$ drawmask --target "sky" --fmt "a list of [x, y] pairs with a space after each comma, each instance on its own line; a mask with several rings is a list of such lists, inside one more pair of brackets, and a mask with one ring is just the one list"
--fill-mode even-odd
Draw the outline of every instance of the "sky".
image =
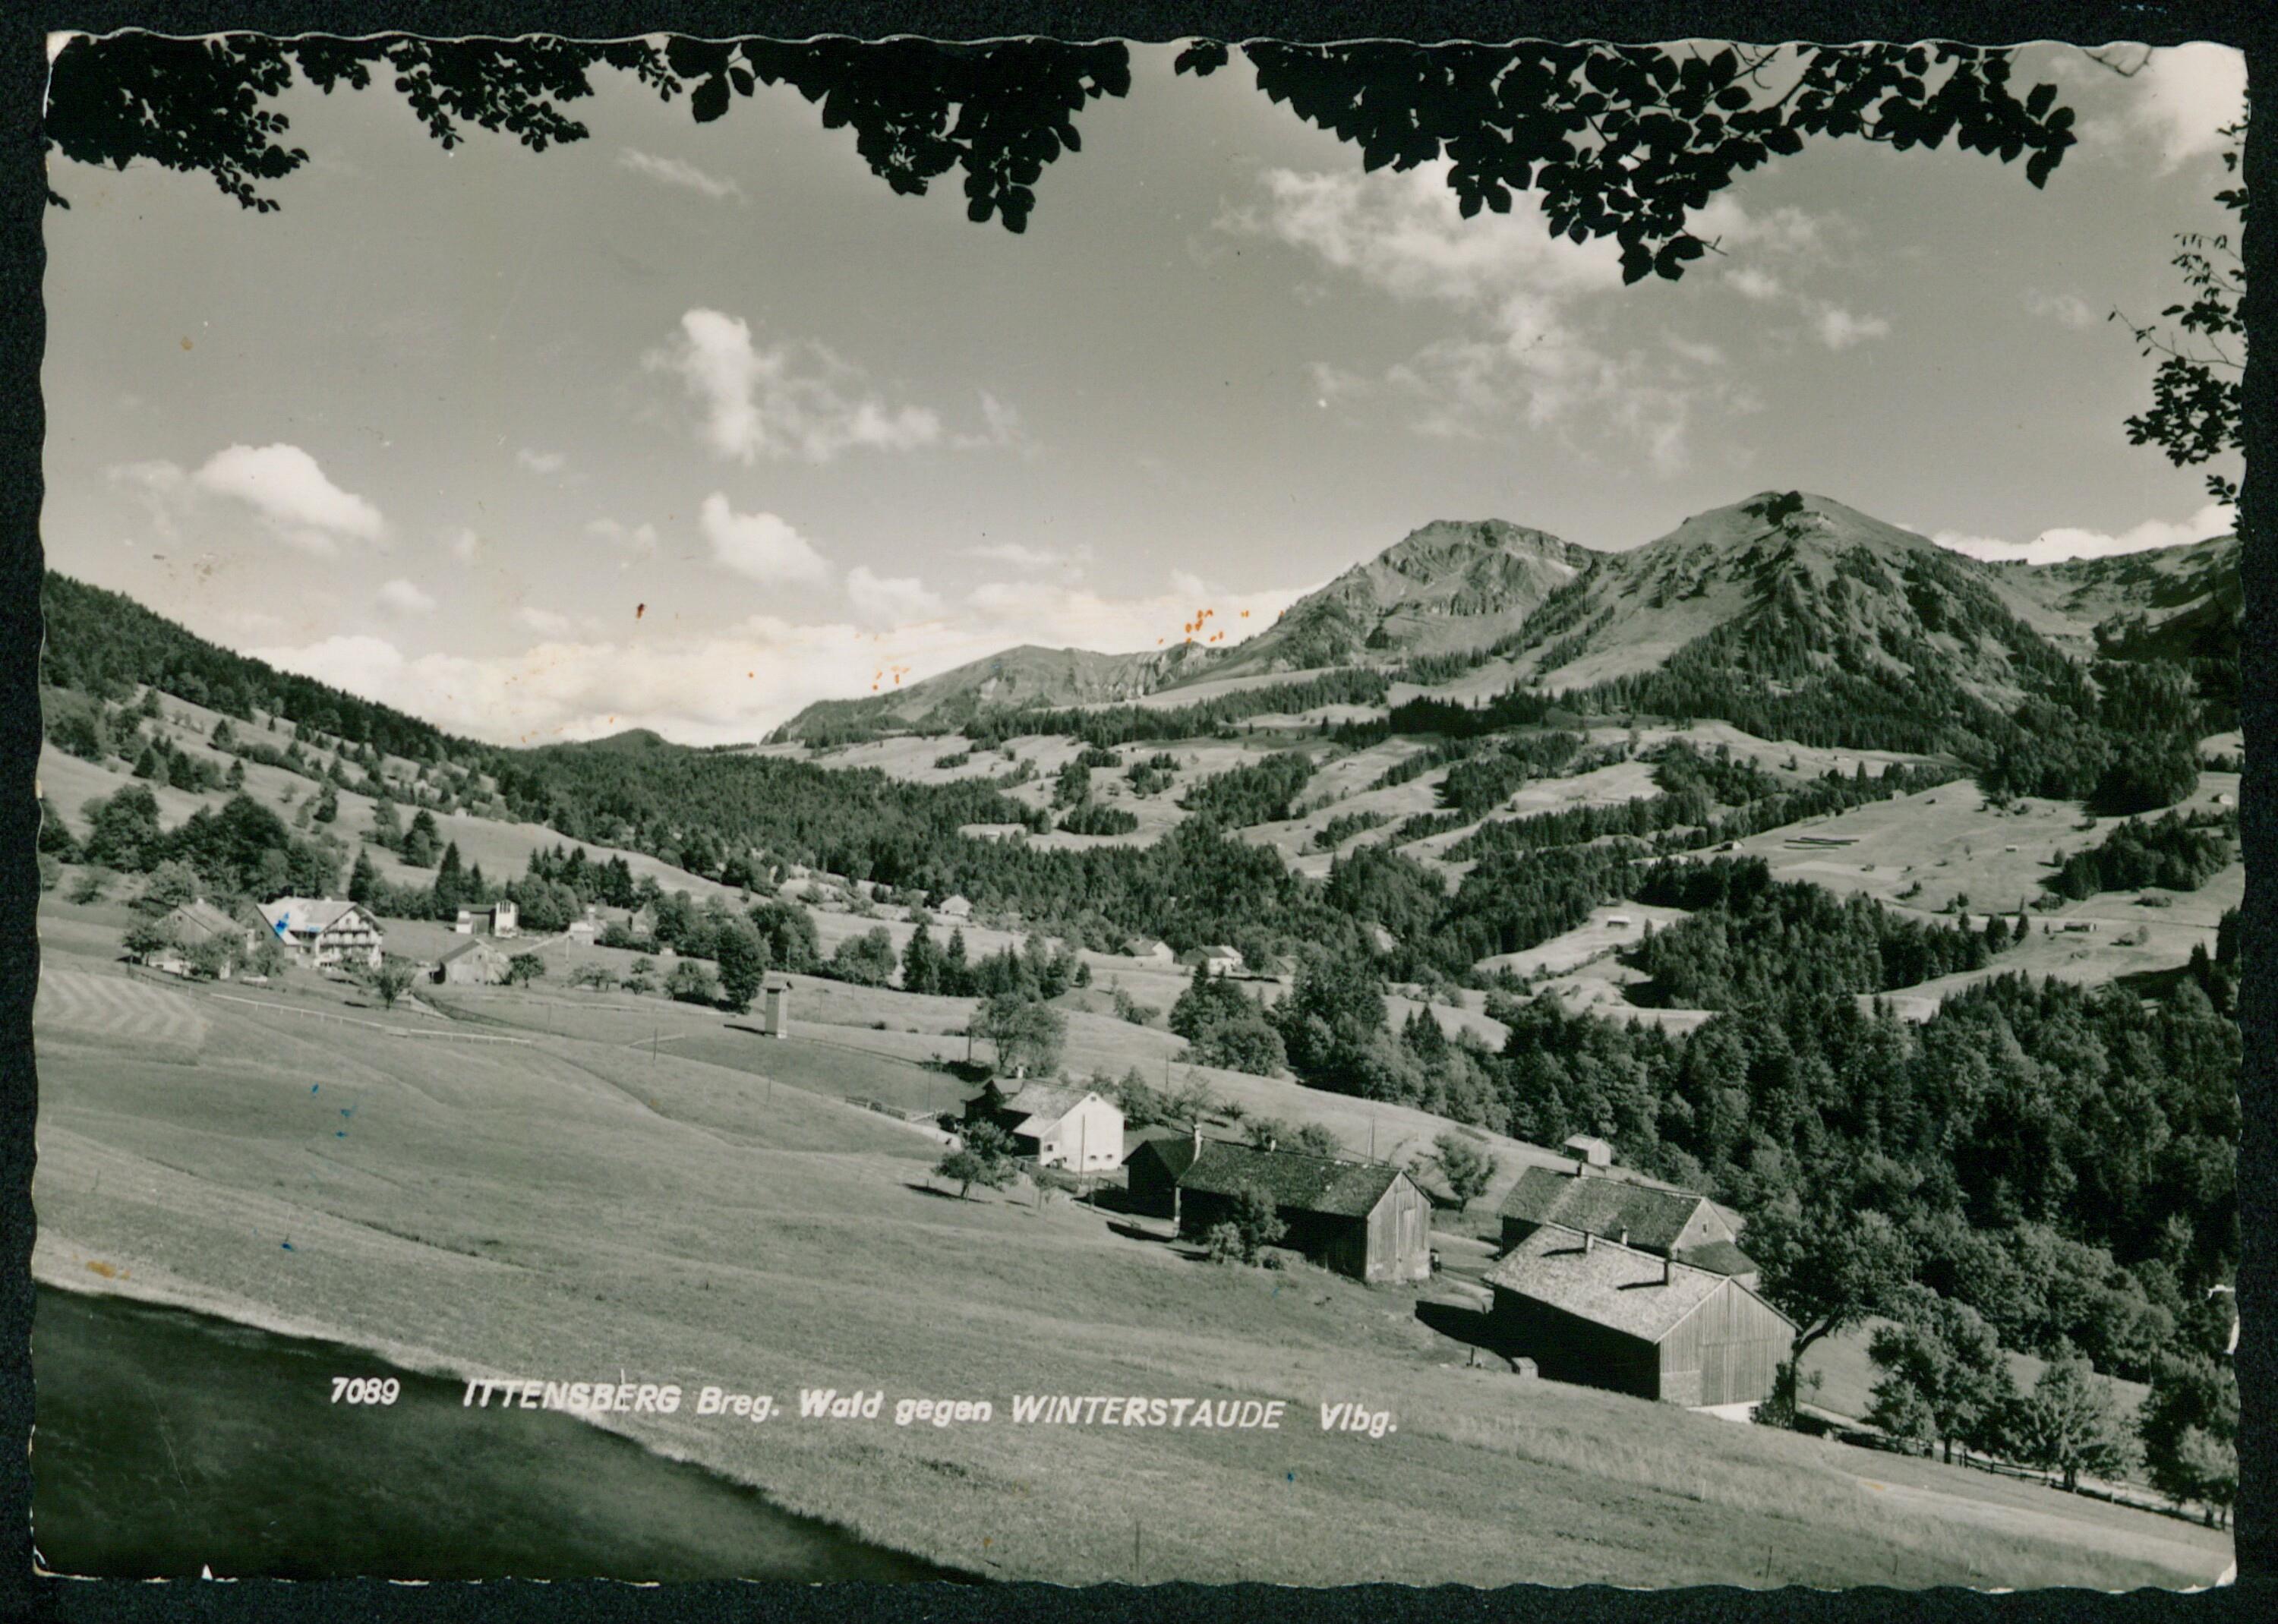
[[692, 744], [753, 740], [815, 698], [858, 697], [1026, 643], [1125, 652], [1177, 639], [1200, 607], [1252, 626], [1428, 521], [1497, 517], [1616, 551], [1764, 489], [1808, 489], [1981, 557], [2053, 559], [2183, 543], [2230, 529], [2195, 471], [2127, 442], [2121, 420], [2147, 403], [2150, 370], [2110, 311], [2148, 317], [2175, 299], [2174, 234], [2223, 229], [2220, 130], [2243, 106], [2244, 57], [2223, 47], [2151, 52], [2030, 47], [2017, 77], [2055, 81], [2083, 135], [2042, 192], [1990, 156], [1823, 141], [1735, 181], [1693, 225], [1720, 248], [1680, 280], [1623, 287], [1609, 245], [1551, 240], [1533, 200], [1464, 221], [1438, 169], [1365, 174], [1357, 151], [1264, 97], [1241, 57], [1207, 80], [1173, 74], [1173, 47], [1135, 47], [1130, 92], [1079, 113], [1082, 148], [1045, 169], [1025, 234], [967, 221], [956, 174], [918, 199], [894, 194], [793, 88], [768, 86], [709, 126], [600, 68], [582, 141], [535, 155], [480, 130], [447, 153], [389, 90], [279, 98], [309, 165], [270, 187], [278, 212], [245, 212], [202, 175], [52, 164], [69, 210], [48, 211], [45, 543], [51, 568], [126, 593], [210, 639], [501, 744], [593, 737], [638, 726]]

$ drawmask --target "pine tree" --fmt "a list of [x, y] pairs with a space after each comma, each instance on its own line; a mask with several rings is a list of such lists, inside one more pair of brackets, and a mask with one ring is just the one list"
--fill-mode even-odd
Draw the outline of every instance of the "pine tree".
[[461, 855], [455, 841], [447, 844], [440, 862], [432, 888], [436, 915], [440, 918], [451, 919], [465, 900], [465, 880], [462, 873]]
[[363, 904], [371, 901], [378, 879], [368, 849], [359, 845], [357, 857], [352, 870], [348, 888], [348, 900]]
[[161, 764], [155, 748], [146, 744], [133, 767], [133, 776], [138, 779], [148, 780], [157, 778], [162, 771]]

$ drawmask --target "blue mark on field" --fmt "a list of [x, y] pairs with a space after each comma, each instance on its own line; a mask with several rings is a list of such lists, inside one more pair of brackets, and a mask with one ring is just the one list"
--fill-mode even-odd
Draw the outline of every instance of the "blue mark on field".
[[280, 1242], [281, 1249], [290, 1252], [295, 1249], [289, 1241]]

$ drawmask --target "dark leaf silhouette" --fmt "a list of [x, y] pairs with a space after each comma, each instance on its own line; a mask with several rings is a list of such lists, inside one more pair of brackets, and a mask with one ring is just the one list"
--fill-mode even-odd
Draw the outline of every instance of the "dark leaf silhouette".
[[[820, 109], [825, 128], [852, 128], [861, 157], [896, 193], [916, 195], [954, 169], [961, 173], [969, 218], [1024, 230], [1044, 166], [1081, 146], [1074, 118], [1089, 101], [1128, 93], [1130, 59], [1123, 44], [1019, 41], [973, 45], [898, 40], [617, 42], [268, 39], [241, 34], [194, 42], [133, 34], [71, 42], [55, 62], [46, 129], [50, 147], [76, 161], [118, 166], [140, 156], [181, 172], [203, 171], [247, 209], [277, 208], [257, 184], [287, 177], [308, 160], [270, 101], [302, 77], [323, 90], [367, 88], [382, 71], [439, 143], [457, 145], [464, 124], [510, 134], [536, 152], [590, 133], [562, 108], [591, 95], [594, 67], [627, 72], [669, 102], [685, 92], [695, 122], [715, 121], [762, 83], [790, 85]], [[1904, 149], [1953, 144], [2010, 162], [2028, 153], [2027, 180], [2041, 187], [2076, 138], [2051, 85], [2014, 96], [2008, 52], [1948, 43], [1699, 50], [1611, 45], [1251, 44], [1241, 48], [1268, 97], [1359, 148], [1364, 168], [1406, 170], [1445, 159], [1462, 213], [1509, 212], [1517, 194], [1537, 193], [1552, 232], [1574, 240], [1617, 240], [1624, 278], [1677, 278], [1708, 248], [1686, 223], [1739, 174], [1801, 149], [1807, 138], [1853, 136]], [[1179, 52], [1175, 70], [1203, 77], [1230, 63], [1227, 44], [1198, 40]]]
[[[2126, 322], [2143, 355], [2157, 359], [2150, 408], [2124, 421], [2130, 444], [2157, 446], [2175, 467], [2195, 466], [2242, 449], [2243, 380], [2246, 330], [2244, 319], [2244, 267], [2236, 245], [2230, 234], [2185, 233], [2176, 239], [2179, 251], [2171, 262], [2190, 291], [2188, 301], [2166, 307], [2160, 323], [2137, 324], [2116, 310], [2110, 318]], [[2228, 172], [2236, 174], [2246, 131], [2244, 120], [2222, 131], [2234, 143], [2221, 155]], [[2237, 481], [2212, 472], [2205, 477], [2206, 489], [2217, 501], [2236, 503]], [[2241, 187], [2219, 190], [2213, 201], [2245, 222], [2247, 194]]]
[[[1687, 219], [1740, 173], [1801, 149], [1807, 138], [1853, 136], [1903, 149], [1954, 145], [2012, 161], [2030, 149], [2027, 179], [2040, 187], [2075, 140], [2071, 111], [2055, 105], [2055, 87], [2040, 85], [2022, 103], [2009, 91], [2009, 53], [1957, 44], [1809, 47], [1792, 54], [1766, 49], [1698, 50], [1609, 45], [1420, 46], [1378, 42], [1330, 46], [1255, 42], [1241, 47], [1265, 95], [1306, 120], [1361, 147], [1365, 168], [1405, 170], [1444, 159], [1463, 214], [1510, 210], [1514, 194], [1538, 191], [1551, 231], [1578, 242], [1611, 236], [1621, 244], [1624, 278], [1676, 278], [1709, 247], [1687, 232]], [[1181, 53], [1177, 69], [1204, 75], [1227, 61], [1226, 47], [1204, 42]]]

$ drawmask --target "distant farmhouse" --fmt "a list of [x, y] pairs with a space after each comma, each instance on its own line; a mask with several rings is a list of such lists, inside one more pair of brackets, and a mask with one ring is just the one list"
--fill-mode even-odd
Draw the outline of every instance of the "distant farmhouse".
[[1525, 1169], [1505, 1198], [1501, 1211], [1502, 1247], [1514, 1249], [1546, 1226], [1576, 1236], [1593, 1235], [1647, 1253], [1736, 1277], [1751, 1289], [1757, 1284], [1757, 1265], [1739, 1248], [1735, 1226], [1715, 1203], [1697, 1193], [1632, 1182], [1626, 1178], [1585, 1172], [1579, 1165], [1572, 1173], [1540, 1166]]
[[1186, 956], [1187, 963], [1201, 964], [1207, 975], [1213, 977], [1241, 974], [1244, 966], [1244, 958], [1240, 950], [1230, 945], [1219, 944], [1206, 946], [1195, 949]]
[[506, 979], [508, 963], [508, 955], [478, 936], [457, 944], [440, 956], [432, 975], [437, 984], [486, 986], [501, 984]]
[[502, 899], [494, 903], [478, 908], [461, 908], [457, 911], [454, 926], [455, 934], [511, 937], [518, 934], [518, 910], [511, 899]]
[[1541, 1376], [1693, 1407], [1753, 1405], [1770, 1396], [1778, 1366], [1788, 1358], [1796, 1330], [1793, 1323], [1734, 1277], [1582, 1231], [1546, 1224], [1530, 1234], [1483, 1276], [1493, 1294], [1488, 1331], [1499, 1347], [1533, 1359]]
[[1246, 1186], [1257, 1186], [1272, 1196], [1286, 1232], [1280, 1243], [1331, 1269], [1372, 1284], [1421, 1281], [1430, 1276], [1430, 1203], [1423, 1191], [1405, 1173], [1387, 1164], [1350, 1162], [1190, 1138], [1150, 1140], [1130, 1158], [1129, 1187], [1133, 1208], [1154, 1216], [1175, 1216], [1181, 1235], [1199, 1239], [1214, 1224], [1233, 1217], [1237, 1197]]
[[974, 906], [970, 900], [961, 895], [952, 895], [938, 903], [932, 911], [943, 919], [962, 922], [970, 921], [973, 916]]
[[1124, 1162], [1125, 1117], [1120, 1107], [1092, 1090], [1000, 1078], [991, 1081], [967, 1105], [967, 1121], [989, 1120], [1005, 1129], [1022, 1155], [1033, 1158], [1039, 1167], [1064, 1167], [1075, 1171], [1097, 1171], [1120, 1167]]
[[259, 905], [260, 915], [274, 936], [301, 964], [322, 967], [378, 968], [382, 960], [384, 935], [372, 918], [357, 903], [338, 899], [284, 896]]
[[1129, 945], [1128, 956], [1143, 963], [1162, 967], [1171, 967], [1176, 964], [1176, 956], [1168, 944], [1158, 939], [1143, 939]]
[[[190, 953], [211, 940], [232, 942], [242, 950], [249, 953], [255, 940], [255, 928], [204, 900], [199, 899], [174, 907], [156, 922], [166, 944], [140, 956], [139, 962], [149, 968], [179, 977], [191, 974]], [[213, 972], [221, 980], [232, 978], [231, 959], [222, 958]]]

